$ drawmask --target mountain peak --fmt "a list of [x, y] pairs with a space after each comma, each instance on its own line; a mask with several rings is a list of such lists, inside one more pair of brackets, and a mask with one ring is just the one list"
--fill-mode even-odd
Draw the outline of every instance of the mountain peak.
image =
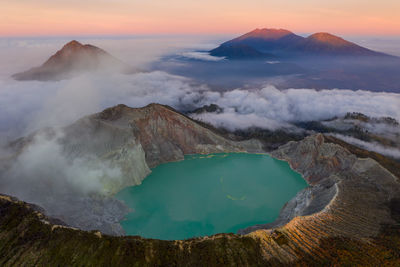
[[132, 109], [124, 104], [118, 104], [118, 105], [108, 108], [104, 110], [98, 114], [100, 119], [107, 120], [117, 120], [122, 117], [123, 114]]
[[120, 118], [138, 110], [142, 112], [153, 112], [151, 111], [161, 112], [165, 113], [167, 110], [176, 112], [174, 109], [166, 105], [162, 105], [157, 103], [151, 103], [141, 108], [133, 108], [128, 106], [124, 104], [119, 104], [108, 108], [97, 114], [100, 119], [112, 121], [112, 120], [116, 120], [120, 119]]
[[69, 42], [63, 46], [63, 49], [74, 48], [83, 47], [84, 45], [79, 42], [75, 40], [73, 40]]
[[224, 43], [215, 49], [211, 50], [212, 55], [220, 56], [224, 56], [228, 58], [235, 58], [239, 59], [252, 58], [263, 58], [268, 57], [270, 58], [274, 57], [273, 52], [282, 50], [286, 47], [303, 40], [304, 38], [293, 33], [285, 29], [261, 28], [257, 28], [245, 34]]
[[217, 48], [210, 51], [211, 55], [222, 56], [229, 58], [246, 59], [252, 59], [263, 58], [267, 55], [270, 57], [283, 57], [303, 55], [325, 55], [330, 56], [334, 55], [359, 56], [382, 56], [387, 57], [388, 55], [365, 48], [342, 38], [326, 32], [319, 32], [311, 35], [306, 38], [295, 34], [285, 29], [261, 28], [257, 28], [243, 35], [223, 43]]
[[239, 37], [243, 39], [251, 37], [254, 38], [260, 38], [265, 39], [276, 40], [288, 35], [293, 34], [293, 33], [287, 30], [283, 29], [266, 28], [262, 28], [260, 29], [258, 28], [254, 30]]
[[307, 39], [315, 41], [332, 45], [337, 46], [348, 45], [352, 44], [342, 38], [329, 33], [324, 32], [320, 32], [310, 35]]
[[115, 58], [100, 48], [89, 44], [84, 45], [74, 39], [66, 44], [46, 61], [42, 65], [20, 73], [14, 74], [12, 77], [17, 80], [42, 80], [42, 81], [67, 79], [86, 72], [93, 72], [101, 70], [105, 70], [113, 72], [124, 72], [128, 70], [129, 66]]

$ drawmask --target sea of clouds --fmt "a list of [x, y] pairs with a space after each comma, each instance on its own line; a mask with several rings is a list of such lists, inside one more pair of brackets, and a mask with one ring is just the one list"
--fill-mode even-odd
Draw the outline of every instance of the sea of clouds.
[[231, 130], [255, 127], [274, 130], [283, 127], [287, 127], [294, 123], [299, 122], [329, 119], [338, 116], [342, 116], [349, 112], [360, 112], [369, 116], [378, 117], [388, 116], [400, 120], [400, 94], [390, 93], [379, 93], [359, 90], [355, 91], [339, 89], [329, 90], [299, 89], [292, 89], [280, 90], [271, 85], [266, 85], [260, 88], [246, 89], [240, 88], [226, 92], [217, 92], [210, 89], [205, 84], [197, 84], [187, 78], [168, 74], [164, 72], [144, 72], [128, 75], [117, 74], [103, 75], [83, 75], [74, 79], [54, 82], [40, 82], [36, 81], [20, 82], [9, 79], [0, 81], [0, 135], [3, 141], [15, 138], [45, 127], [66, 125], [86, 115], [98, 112], [108, 107], [123, 103], [132, 107], [141, 107], [151, 103], [157, 103], [169, 105], [180, 111], [189, 111], [207, 104], [216, 104], [225, 110], [221, 113], [206, 113], [193, 115], [194, 118], [210, 123], [218, 127], [223, 127]]
[[[295, 89], [280, 90], [269, 84], [253, 88], [239, 88], [224, 92], [216, 91], [207, 86], [187, 78], [149, 69], [152, 61], [159, 60], [163, 53], [179, 50], [173, 41], [166, 47], [154, 44], [154, 38], [149, 40], [137, 40], [136, 53], [121, 44], [127, 40], [99, 40], [96, 44], [110, 51], [115, 55], [138, 69], [134, 74], [112, 74], [98, 73], [82, 75], [72, 79], [52, 82], [26, 81], [16, 81], [10, 78], [11, 74], [40, 64], [50, 54], [62, 46], [63, 40], [43, 41], [28, 41], [24, 40], [0, 41], [0, 56], [4, 59], [0, 64], [0, 146], [46, 127], [61, 127], [72, 123], [82, 117], [121, 103], [133, 107], [142, 107], [150, 103], [158, 103], [168, 105], [182, 112], [188, 112], [205, 105], [216, 104], [222, 108], [224, 112], [193, 114], [193, 118], [231, 130], [255, 127], [272, 130], [283, 128], [295, 130], [294, 124], [301, 121], [322, 120], [344, 115], [348, 112], [360, 112], [373, 117], [390, 116], [400, 121], [400, 94], [338, 89], [333, 90]], [[100, 180], [106, 176], [119, 176], [119, 170], [104, 163], [101, 167], [88, 165], [86, 158], [69, 159], [63, 155], [62, 148], [55, 139], [39, 135], [32, 145], [13, 161], [13, 165], [4, 173], [0, 175], [0, 192], [15, 195], [22, 199], [43, 205], [48, 210], [58, 211], [58, 205], [63, 204], [66, 208], [71, 196], [77, 190], [81, 196], [102, 191]], [[341, 136], [337, 136], [354, 144], [393, 156], [399, 155], [396, 149], [383, 148], [375, 144], [368, 144]], [[83, 199], [69, 214], [86, 213], [79, 217], [91, 217], [91, 209]], [[199, 60], [218, 60], [203, 53], [193, 53], [180, 51], [176, 54]], [[206, 48], [212, 48], [216, 44], [204, 43], [197, 46], [188, 41], [184, 45], [197, 51]], [[9, 150], [0, 149], [0, 158], [9, 157]], [[129, 40], [128, 44], [133, 44], [136, 40]], [[110, 217], [105, 210], [104, 217]], [[25, 60], [18, 56], [25, 56]]]

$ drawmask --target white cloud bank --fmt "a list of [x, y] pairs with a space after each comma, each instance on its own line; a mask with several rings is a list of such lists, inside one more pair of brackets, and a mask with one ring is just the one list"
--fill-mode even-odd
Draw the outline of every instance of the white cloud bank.
[[106, 76], [96, 75], [88, 75], [77, 77], [73, 79], [56, 82], [39, 82], [35, 81], [21, 82], [10, 80], [0, 82], [0, 139], [17, 137], [47, 126], [60, 126], [68, 124], [86, 115], [100, 111], [108, 107], [122, 103], [135, 107], [140, 107], [155, 102], [166, 104], [182, 109], [184, 103], [192, 103], [197, 95], [196, 90], [201, 90], [202, 86], [194, 87], [187, 79], [160, 72], [152, 72], [150, 73], [140, 73], [132, 75], [123, 75], [115, 74]]
[[228, 128], [233, 129], [241, 129], [250, 126], [273, 129], [283, 124], [301, 121], [307, 121], [328, 119], [337, 116], [342, 116], [349, 112], [360, 112], [373, 117], [390, 116], [400, 121], [400, 94], [388, 93], [377, 93], [366, 91], [336, 90], [293, 89], [283, 90], [279, 90], [272, 86], [267, 86], [259, 90], [241, 90], [239, 89], [224, 93], [214, 92], [209, 92], [205, 93], [204, 102], [213, 103], [225, 108], [224, 113], [217, 114], [213, 113], [196, 115], [193, 117], [221, 126], [225, 118], [229, 118], [230, 124]]
[[295, 122], [327, 119], [337, 116], [342, 116], [349, 112], [360, 112], [373, 117], [390, 116], [400, 121], [400, 94], [390, 93], [379, 93], [366, 91], [336, 90], [295, 89], [279, 90], [272, 86], [266, 86], [260, 89], [238, 89], [226, 92], [211, 91], [207, 86], [195, 84], [190, 80], [183, 77], [171, 75], [163, 72], [151, 72], [129, 75], [92, 75], [82, 76], [69, 80], [54, 82], [20, 82], [9, 80], [0, 82], [0, 138], [7, 136], [11, 138], [26, 134], [34, 130], [48, 126], [61, 126], [72, 122], [83, 116], [100, 111], [105, 108], [121, 103], [134, 107], [141, 107], [154, 102], [169, 105], [179, 110], [190, 110], [204, 105], [214, 103], [225, 109], [223, 113], [208, 113], [192, 116], [217, 126], [221, 126], [231, 129], [242, 129], [254, 126], [269, 129], [276, 129], [280, 127], [286, 127]]
[[218, 57], [210, 55], [208, 52], [184, 52], [179, 54], [180, 55], [187, 58], [199, 60], [206, 61], [218, 61], [225, 60], [225, 57]]

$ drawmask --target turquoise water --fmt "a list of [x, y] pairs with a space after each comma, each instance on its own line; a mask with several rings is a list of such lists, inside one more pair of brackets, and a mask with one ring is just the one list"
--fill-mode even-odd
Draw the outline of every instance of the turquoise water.
[[218, 233], [234, 233], [239, 229], [258, 224], [271, 222], [275, 220], [284, 204], [296, 195], [296, 193], [308, 185], [300, 175], [292, 170], [286, 162], [277, 160], [267, 155], [239, 153], [231, 153], [229, 154], [197, 155], [186, 156], [184, 161], [168, 163], [157, 166], [141, 185], [126, 188], [117, 194], [117, 198], [125, 202], [132, 210], [121, 223], [127, 235], [139, 235], [143, 237], [168, 240], [177, 239], [184, 239], [192, 237], [210, 235]]

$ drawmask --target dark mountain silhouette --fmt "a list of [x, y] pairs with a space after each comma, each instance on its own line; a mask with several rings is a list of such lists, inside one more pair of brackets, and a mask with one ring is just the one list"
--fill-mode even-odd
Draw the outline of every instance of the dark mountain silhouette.
[[281, 29], [256, 29], [252, 31], [234, 39], [223, 43], [223, 45], [227, 46], [244, 45], [248, 45], [260, 51], [269, 51], [278, 50], [295, 44], [301, 42], [304, 38], [293, 33], [287, 30]]
[[236, 45], [222, 45], [217, 48], [212, 50], [210, 54], [213, 56], [222, 57], [226, 57], [230, 59], [249, 59], [254, 58], [252, 59], [267, 58], [273, 58], [274, 56], [268, 53], [261, 52], [258, 50], [248, 45], [243, 44], [240, 44]]
[[306, 38], [302, 37], [284, 29], [257, 29], [222, 44], [217, 48], [210, 51], [210, 54], [216, 56], [224, 56], [228, 58], [237, 58], [236, 53], [239, 49], [242, 53], [240, 58], [256, 58], [256, 50], [262, 56], [265, 54], [284, 57], [302, 55], [315, 55], [319, 56], [323, 55], [332, 56], [379, 56], [388, 57], [388, 55], [365, 48], [328, 33], [316, 33]]
[[58, 80], [67, 79], [83, 73], [104, 70], [121, 72], [129, 70], [129, 66], [98, 47], [88, 44], [84, 45], [74, 40], [64, 45], [62, 49], [58, 51], [39, 67], [35, 67], [27, 71], [15, 74], [12, 77], [17, 80], [40, 80], [44, 81], [51, 80]]
[[344, 40], [344, 39], [328, 33], [324, 33], [316, 33], [306, 38], [293, 48], [305, 52], [318, 54], [339, 55], [344, 55], [367, 56], [385, 56], [385, 54], [374, 51], [360, 46], [354, 43]]

